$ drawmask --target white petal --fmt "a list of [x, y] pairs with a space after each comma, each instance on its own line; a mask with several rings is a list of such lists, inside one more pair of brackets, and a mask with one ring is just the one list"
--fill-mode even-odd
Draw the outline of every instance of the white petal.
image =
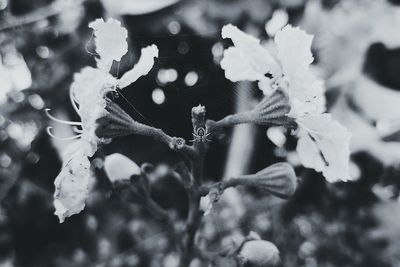
[[147, 75], [152, 68], [154, 64], [154, 58], [158, 57], [158, 49], [156, 45], [151, 45], [147, 47], [146, 47], [141, 50], [141, 55], [138, 62], [136, 64], [132, 69], [127, 72], [119, 79], [118, 84], [119, 88], [124, 88], [128, 86], [142, 76]]
[[235, 82], [237, 81], [248, 80], [250, 81], [261, 80], [265, 78], [265, 74], [269, 73], [276, 77], [280, 75], [281, 71], [279, 66], [267, 50], [263, 47], [261, 45], [259, 40], [243, 32], [233, 25], [230, 24], [223, 27], [222, 32], [222, 37], [231, 39], [234, 45], [234, 46], [224, 51], [224, 55], [221, 61], [221, 66], [225, 71], [225, 77]]
[[103, 19], [97, 19], [88, 25], [94, 30], [95, 37], [96, 51], [100, 58], [98, 61], [98, 67], [108, 72], [110, 69], [114, 59], [116, 62], [121, 60], [122, 56], [126, 54], [128, 50], [128, 45], [126, 40], [128, 36], [127, 30], [123, 27], [122, 27], [120, 22], [114, 19], [109, 19], [105, 23]]
[[302, 163], [306, 167], [315, 169], [317, 171], [322, 173], [328, 182], [345, 181], [350, 180], [349, 173], [349, 162], [350, 152], [349, 148], [351, 136], [350, 132], [340, 124], [332, 119], [330, 114], [321, 114], [323, 115], [307, 116], [298, 122], [301, 128], [297, 149]]
[[204, 212], [204, 216], [208, 215], [211, 211], [213, 206], [209, 195], [208, 195], [201, 197], [200, 202], [200, 209]]
[[314, 59], [311, 52], [311, 47], [313, 36], [297, 28], [287, 25], [275, 35], [275, 42], [279, 57], [288, 86], [287, 86], [289, 95], [293, 105], [290, 116], [295, 117], [299, 117], [308, 114], [319, 114], [325, 111], [325, 107], [324, 84], [321, 80], [317, 79], [310, 69], [310, 65]]
[[88, 195], [88, 186], [90, 174], [90, 163], [87, 157], [78, 151], [70, 160], [66, 162], [60, 173], [57, 177], [54, 183], [55, 185], [54, 201], [55, 213], [59, 218], [61, 224], [65, 219], [66, 218], [79, 213], [84, 209], [86, 200]]
[[313, 57], [311, 51], [311, 45], [313, 36], [306, 33], [298, 28], [295, 28], [290, 25], [287, 25], [280, 31], [276, 34], [274, 39], [278, 53], [278, 57], [282, 65], [283, 71], [285, 75], [288, 79], [291, 87], [295, 87], [297, 90], [303, 88], [298, 88], [297, 84], [302, 82], [304, 79], [308, 80], [308, 77], [303, 76], [308, 73], [309, 66], [313, 61]]
[[123, 155], [118, 153], [114, 153], [105, 157], [104, 166], [105, 171], [107, 175], [111, 182], [122, 180], [128, 180], [132, 175], [136, 175], [140, 174], [140, 168], [135, 162], [131, 160], [127, 157]]
[[74, 80], [71, 86], [71, 89], [74, 97], [79, 106], [79, 114], [81, 118], [83, 131], [82, 139], [85, 152], [88, 157], [92, 156], [97, 151], [97, 146], [100, 141], [98, 137], [96, 136], [95, 131], [97, 127], [97, 119], [98, 119], [108, 113], [105, 109], [106, 103], [104, 96], [108, 91], [112, 90], [116, 83], [116, 79], [109, 74], [97, 69], [90, 67], [86, 67], [74, 75]]

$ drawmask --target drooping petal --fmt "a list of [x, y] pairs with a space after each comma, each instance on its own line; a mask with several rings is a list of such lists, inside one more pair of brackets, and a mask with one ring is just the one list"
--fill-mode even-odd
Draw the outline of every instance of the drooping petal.
[[114, 60], [116, 61], [120, 61], [123, 55], [127, 53], [128, 49], [128, 45], [126, 40], [128, 36], [127, 30], [123, 27], [122, 27], [120, 22], [114, 19], [109, 19], [105, 22], [103, 19], [97, 19], [90, 23], [89, 27], [93, 29], [95, 37], [96, 51], [100, 58], [98, 60], [98, 67], [103, 70], [107, 72], [109, 71]]
[[139, 60], [134, 67], [123, 75], [118, 81], [118, 87], [122, 89], [128, 86], [142, 76], [147, 75], [152, 68], [154, 64], [154, 58], [158, 57], [158, 50], [157, 46], [153, 44], [144, 48], [142, 48], [141, 53]]
[[350, 153], [349, 146], [351, 135], [349, 131], [340, 124], [332, 119], [330, 114], [322, 114], [320, 115], [310, 115], [305, 117], [298, 121], [301, 128], [297, 148], [302, 164], [306, 167], [315, 169], [317, 171], [322, 173], [328, 182], [345, 181], [350, 180], [349, 171], [349, 161]]
[[272, 74], [275, 78], [281, 75], [280, 67], [275, 60], [266, 49], [262, 47], [259, 40], [243, 32], [233, 25], [229, 24], [224, 26], [222, 30], [222, 36], [224, 39], [228, 38], [232, 40], [234, 46], [224, 51], [224, 55], [221, 61], [221, 66], [225, 71], [225, 77], [234, 82], [243, 80], [256, 81], [261, 81], [266, 79], [265, 74]]
[[60, 173], [54, 182], [55, 186], [54, 201], [55, 213], [59, 218], [61, 224], [65, 219], [66, 218], [79, 213], [85, 208], [85, 201], [87, 198], [89, 189], [88, 189], [90, 173], [90, 163], [87, 157], [78, 151], [78, 152], [73, 155], [70, 160], [66, 162]]
[[139, 166], [133, 161], [127, 157], [119, 153], [113, 153], [113, 154], [106, 156], [104, 162], [104, 169], [107, 175], [111, 182], [114, 182], [122, 180], [129, 180], [132, 175], [139, 175], [141, 171]]

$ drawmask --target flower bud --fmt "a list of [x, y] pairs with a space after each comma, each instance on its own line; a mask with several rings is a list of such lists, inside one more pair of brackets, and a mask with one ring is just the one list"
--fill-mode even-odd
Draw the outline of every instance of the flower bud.
[[287, 198], [293, 195], [296, 189], [297, 185], [297, 180], [296, 175], [291, 165], [287, 163], [276, 163], [254, 174], [248, 175], [243, 176], [238, 178], [238, 184], [257, 187], [270, 193], [278, 197], [283, 198]]
[[140, 175], [141, 171], [138, 165], [127, 157], [121, 154], [117, 153], [113, 153], [105, 157], [104, 164], [104, 169], [110, 181], [113, 182], [124, 180], [129, 180], [132, 175]]
[[237, 257], [243, 266], [266, 267], [274, 267], [278, 265], [280, 260], [279, 251], [277, 247], [272, 243], [268, 241], [262, 240], [251, 240], [244, 243], [239, 252]]
[[108, 112], [106, 115], [98, 119], [97, 122], [98, 126], [96, 130], [96, 135], [101, 138], [112, 138], [124, 136], [132, 134], [146, 135], [146, 132], [154, 131], [154, 128], [138, 122], [133, 119], [120, 107], [114, 102], [106, 98], [107, 102], [106, 109]]

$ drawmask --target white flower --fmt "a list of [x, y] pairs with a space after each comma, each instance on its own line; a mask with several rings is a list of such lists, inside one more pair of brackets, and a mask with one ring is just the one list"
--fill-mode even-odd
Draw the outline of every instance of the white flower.
[[[79, 139], [67, 147], [63, 157], [66, 163], [55, 181], [56, 190], [54, 204], [61, 223], [65, 218], [83, 210], [88, 191], [87, 186], [88, 182], [90, 162], [88, 158], [93, 156], [102, 140], [96, 134], [97, 120], [107, 114], [105, 97], [108, 92], [125, 88], [150, 71], [154, 63], [154, 58], [158, 56], [158, 48], [154, 45], [143, 48], [141, 56], [136, 65], [119, 79], [109, 73], [113, 61], [119, 61], [128, 52], [127, 37], [127, 31], [117, 20], [111, 19], [106, 21], [98, 19], [88, 25], [95, 30], [96, 51], [99, 57], [97, 61], [97, 68], [85, 67], [80, 72], [75, 74], [70, 89], [70, 100], [75, 110], [81, 118], [81, 122], [75, 122], [60, 120], [48, 114], [50, 118], [60, 123], [72, 125], [77, 135], [65, 139], [69, 140]], [[55, 137], [50, 131], [50, 126], [47, 131], [51, 136]]]
[[310, 65], [313, 61], [311, 50], [312, 36], [299, 29], [288, 25], [276, 33], [274, 41], [275, 46], [269, 49], [263, 47], [258, 39], [248, 35], [232, 25], [225, 25], [222, 30], [222, 38], [230, 38], [235, 46], [227, 49], [221, 62], [221, 66], [225, 71], [225, 76], [232, 81], [239, 81], [244, 80], [257, 81], [260, 88], [266, 95], [270, 95], [275, 88], [281, 88], [287, 92], [291, 106], [291, 110], [288, 116], [294, 118], [299, 126], [299, 139], [297, 149], [303, 165], [323, 173], [326, 179], [331, 182], [342, 180], [346, 182], [349, 178], [349, 151], [350, 133], [342, 126], [332, 119], [330, 115], [325, 113], [325, 102], [323, 82], [314, 76], [310, 69]]

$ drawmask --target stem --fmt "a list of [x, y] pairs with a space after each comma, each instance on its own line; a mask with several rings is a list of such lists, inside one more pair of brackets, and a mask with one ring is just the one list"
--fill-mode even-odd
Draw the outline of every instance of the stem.
[[235, 114], [229, 115], [219, 121], [207, 120], [207, 126], [209, 131], [212, 132], [217, 131], [223, 128], [239, 124], [249, 123], [254, 115], [252, 111], [246, 111], [248, 112], [243, 112]]
[[[196, 233], [200, 225], [202, 213], [200, 210], [200, 201], [201, 195], [199, 190], [203, 180], [204, 159], [207, 148], [206, 142], [201, 141], [196, 141], [193, 145], [195, 152], [195, 157], [191, 159], [192, 171], [192, 176], [193, 178], [187, 190], [189, 201], [189, 212], [186, 224], [186, 229], [185, 236], [183, 240], [182, 250], [181, 254], [180, 267], [188, 267], [195, 253], [195, 239]], [[206, 111], [203, 106], [199, 106], [192, 109], [192, 123], [194, 132], [195, 130], [201, 127], [205, 128], [205, 119]]]

